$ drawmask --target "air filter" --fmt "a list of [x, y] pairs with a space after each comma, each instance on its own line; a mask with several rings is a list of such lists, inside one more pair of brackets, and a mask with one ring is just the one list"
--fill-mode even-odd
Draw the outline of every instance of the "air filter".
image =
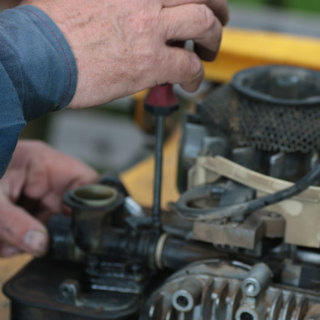
[[315, 150], [320, 150], [320, 72], [289, 66], [264, 66], [244, 70], [236, 74], [229, 85], [225, 85], [211, 92], [204, 100], [200, 108], [200, 112], [202, 119], [215, 134], [221, 134], [227, 137], [235, 146], [250, 146], [262, 151], [283, 152], [300, 152], [305, 153]]

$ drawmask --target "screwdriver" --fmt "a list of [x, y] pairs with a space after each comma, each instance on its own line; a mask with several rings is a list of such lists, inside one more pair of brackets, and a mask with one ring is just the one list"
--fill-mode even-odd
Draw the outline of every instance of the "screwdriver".
[[178, 100], [173, 91], [173, 86], [170, 84], [163, 84], [165, 85], [156, 86], [151, 89], [150, 90], [144, 104], [145, 110], [149, 112], [156, 117], [156, 139], [155, 162], [154, 183], [153, 206], [152, 214], [153, 222], [154, 226], [159, 229], [161, 228], [161, 220], [160, 216], [161, 210], [161, 201], [162, 179], [162, 172], [163, 150], [164, 128], [165, 117], [169, 116], [171, 114], [178, 109]]

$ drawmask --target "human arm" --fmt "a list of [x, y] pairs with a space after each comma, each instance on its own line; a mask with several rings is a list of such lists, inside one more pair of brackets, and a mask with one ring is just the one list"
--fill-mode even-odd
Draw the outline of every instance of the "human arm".
[[[26, 0], [21, 3], [33, 5], [20, 7], [0, 13], [0, 178], [5, 170], [15, 146], [19, 133], [27, 121], [68, 105], [72, 107], [85, 107], [107, 102], [119, 97], [131, 94], [142, 89], [163, 83], [181, 83], [186, 90], [192, 91], [197, 88], [203, 77], [203, 68], [199, 58], [210, 61], [216, 56], [220, 43], [222, 26], [228, 19], [226, 0], [120, 0], [116, 1], [108, 0], [79, 1], [75, 0]], [[192, 38], [196, 44], [196, 54], [172, 45], [177, 41], [183, 41]]]
[[53, 110], [62, 108], [68, 104], [73, 96], [77, 80], [77, 70], [72, 52], [66, 40], [61, 32], [46, 14], [37, 8], [19, 7], [12, 10], [7, 10], [0, 14], [0, 135], [0, 178], [1, 178], [9, 162], [20, 132], [27, 121], [37, 118]]
[[[83, 1], [75, 0], [26, 0], [22, 3], [37, 6], [49, 15], [55, 22], [67, 38], [77, 61], [78, 73], [78, 82], [75, 94], [70, 104], [71, 107], [82, 107], [100, 104], [162, 83], [180, 83], [187, 91], [194, 91], [199, 86], [204, 73], [200, 58], [210, 61], [214, 59], [219, 49], [222, 31], [222, 25], [228, 21], [228, 12], [226, 0], [103, 0]], [[195, 40], [196, 53], [171, 45], [178, 41]]]

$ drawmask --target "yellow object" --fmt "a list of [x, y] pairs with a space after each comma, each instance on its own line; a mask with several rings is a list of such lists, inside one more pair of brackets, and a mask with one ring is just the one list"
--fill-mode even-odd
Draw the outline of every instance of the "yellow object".
[[320, 70], [320, 39], [289, 35], [278, 33], [257, 31], [231, 28], [225, 28], [220, 52], [214, 63], [205, 63], [205, 74], [206, 79], [219, 82], [229, 82], [234, 74], [239, 71], [246, 68], [260, 65], [271, 64], [283, 64], [299, 66], [317, 70]]
[[[123, 173], [120, 178], [123, 182], [132, 196], [140, 205], [148, 207], [152, 206], [154, 170], [154, 157], [150, 157], [134, 167]], [[176, 186], [178, 149], [179, 141], [181, 130], [176, 130], [165, 145], [164, 148], [163, 160], [162, 195], [161, 208], [167, 208], [167, 203], [171, 201], [178, 201], [179, 194]]]
[[[320, 38], [315, 38], [291, 35], [280, 33], [259, 31], [233, 28], [225, 28], [220, 51], [216, 60], [212, 63], [204, 63], [205, 71], [205, 79], [218, 82], [229, 82], [235, 73], [246, 68], [262, 65], [271, 64], [283, 64], [304, 67], [320, 71]], [[145, 97], [147, 91], [143, 91], [133, 96], [138, 100]]]

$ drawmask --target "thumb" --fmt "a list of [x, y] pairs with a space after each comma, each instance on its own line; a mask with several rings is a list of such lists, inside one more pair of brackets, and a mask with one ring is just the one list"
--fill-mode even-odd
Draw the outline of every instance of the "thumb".
[[45, 254], [47, 250], [49, 242], [49, 236], [45, 226], [29, 214], [22, 208], [15, 205], [6, 199], [1, 201], [0, 218], [0, 239], [8, 244], [33, 255], [34, 256], [40, 256]]

